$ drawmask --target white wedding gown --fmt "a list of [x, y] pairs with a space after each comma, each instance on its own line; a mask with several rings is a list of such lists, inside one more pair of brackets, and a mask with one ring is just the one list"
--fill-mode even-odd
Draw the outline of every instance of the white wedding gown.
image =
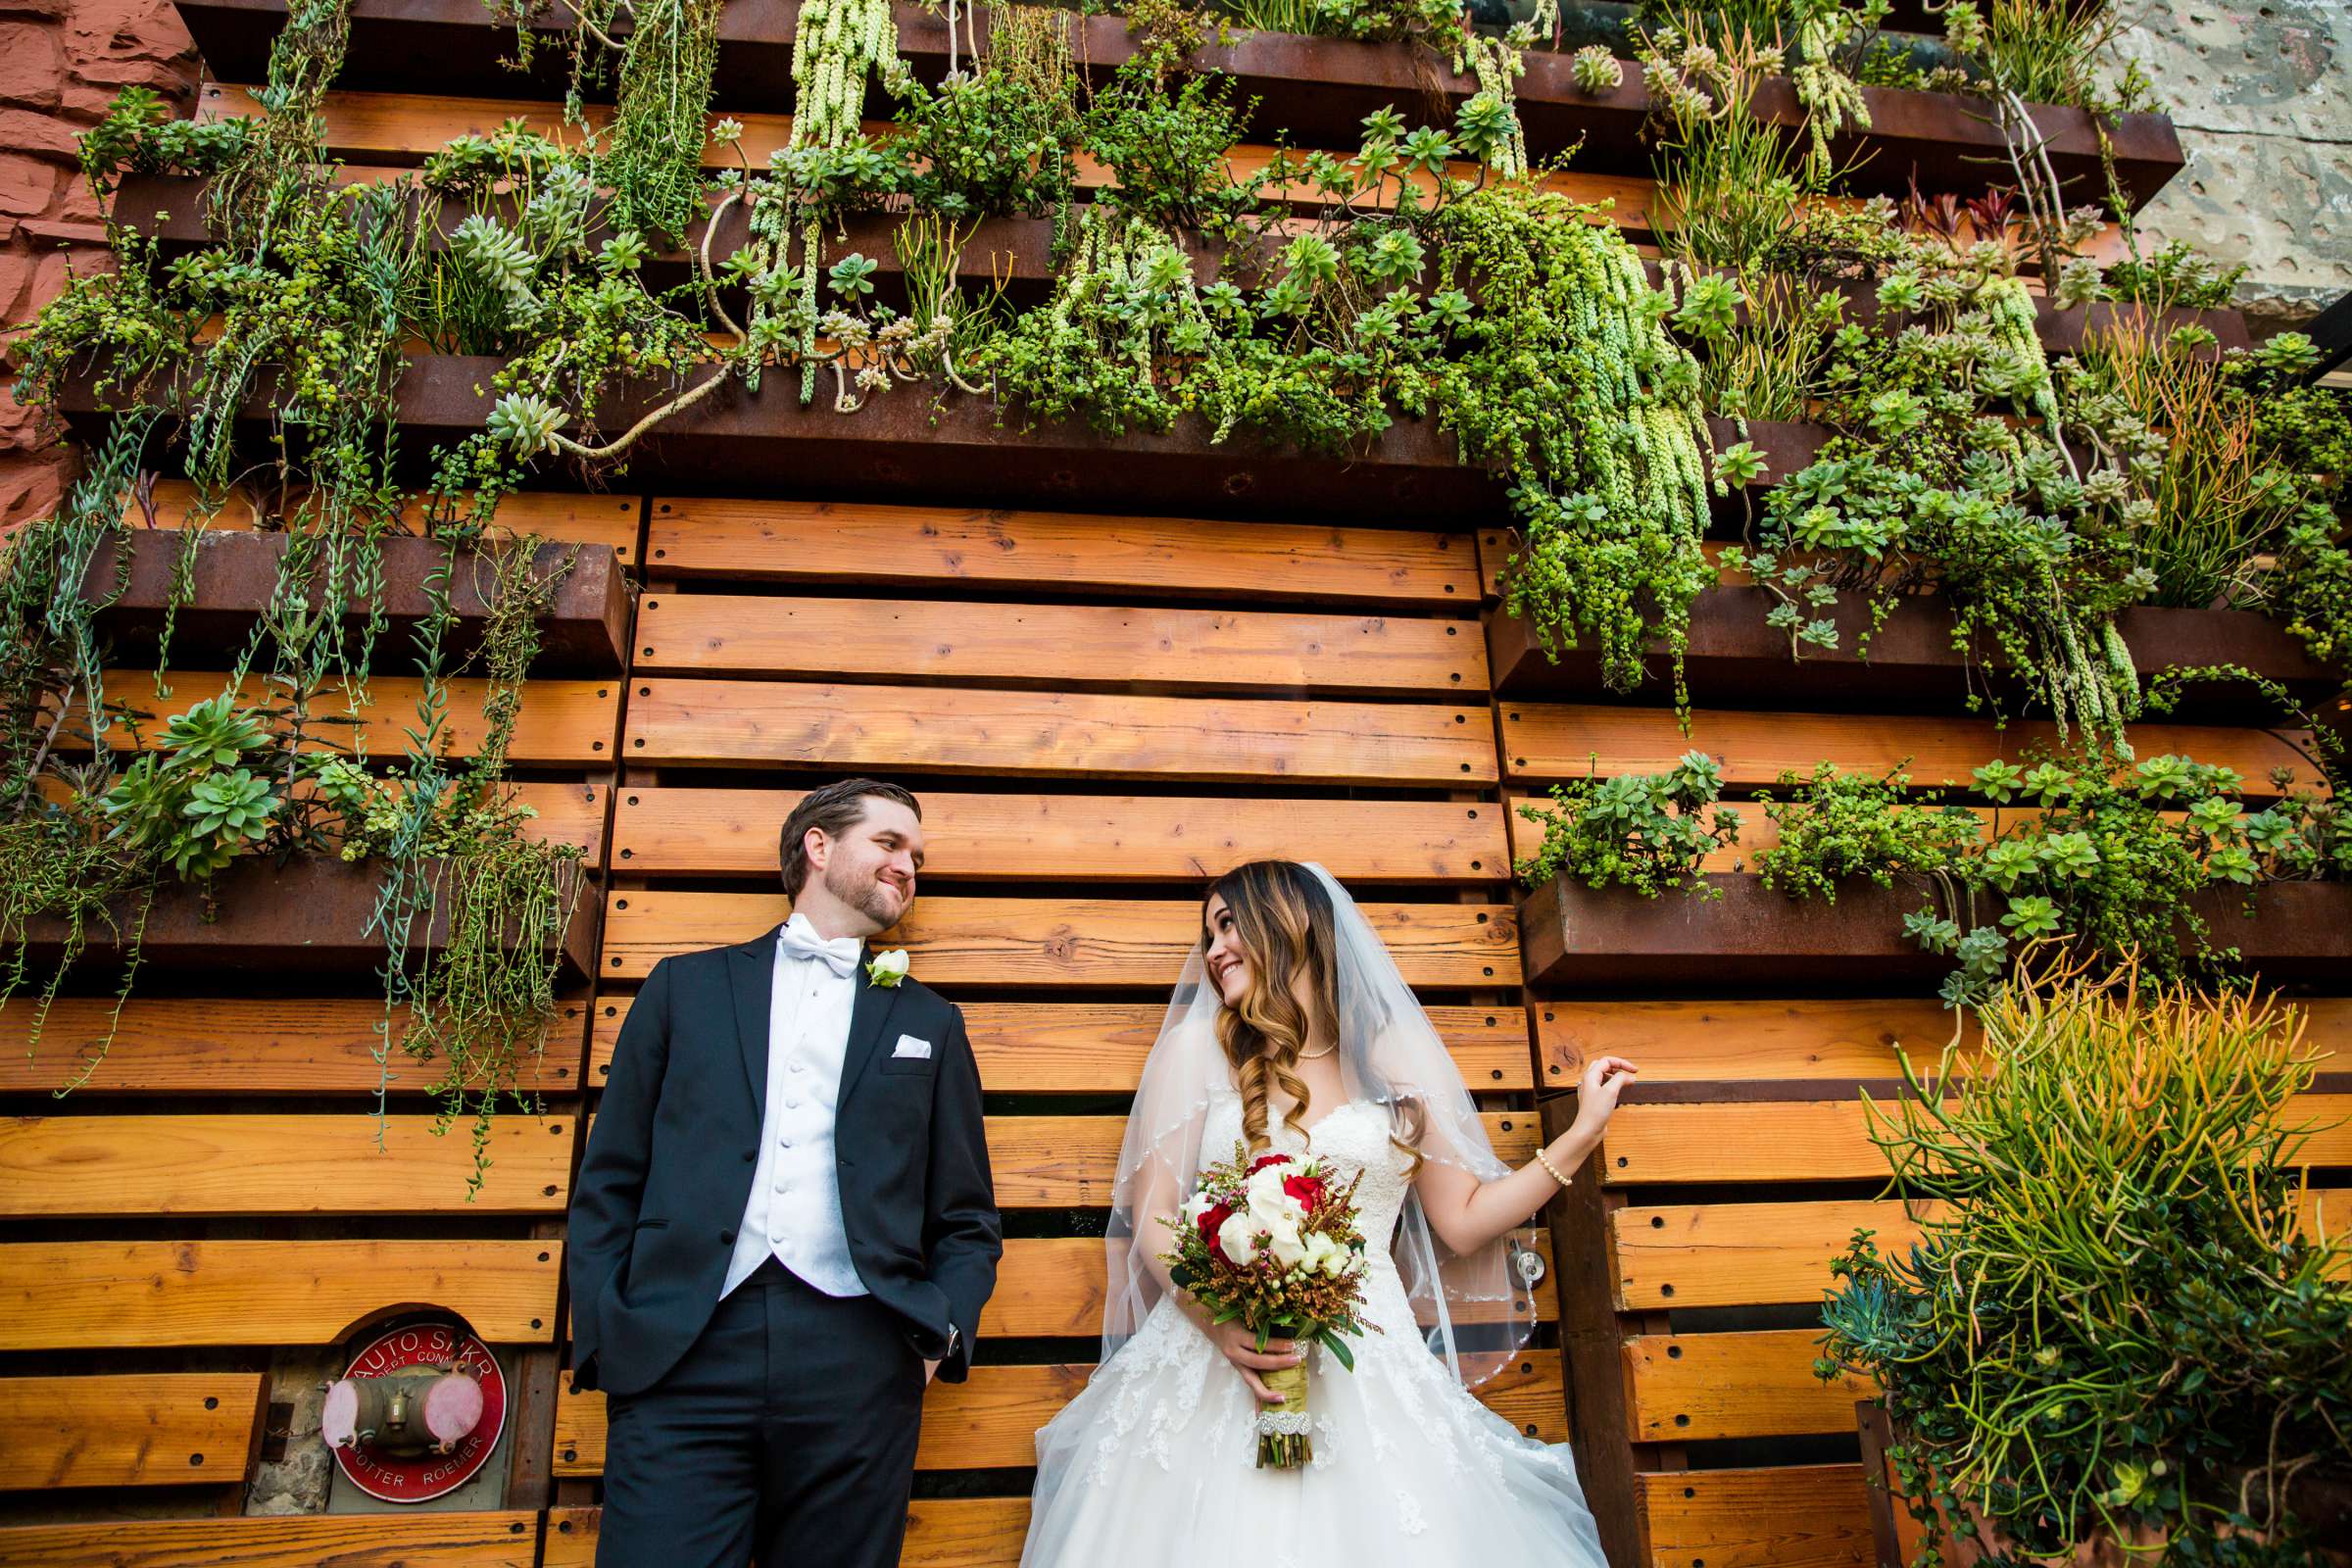
[[[1036, 1437], [1039, 1470], [1022, 1568], [1375, 1568], [1408, 1559], [1416, 1568], [1493, 1568], [1501, 1564], [1607, 1568], [1568, 1449], [1527, 1438], [1480, 1402], [1425, 1345], [1393, 1258], [1375, 1243], [1363, 1315], [1386, 1331], [1353, 1339], [1351, 1373], [1319, 1348], [1310, 1351], [1312, 1461], [1295, 1470], [1254, 1468], [1256, 1399], [1173, 1298], [1162, 1298], [1128, 1342]], [[1372, 1101], [1353, 1101], [1314, 1123], [1308, 1145], [1342, 1175], [1364, 1172], [1356, 1194], [1361, 1233], [1375, 1239], [1392, 1235], [1408, 1190], [1408, 1159], [1389, 1139], [1389, 1114]], [[1240, 1098], [1225, 1094], [1209, 1104], [1201, 1148], [1228, 1151], [1241, 1137]], [[1301, 1153], [1298, 1135], [1280, 1125], [1271, 1132], [1274, 1150]]]

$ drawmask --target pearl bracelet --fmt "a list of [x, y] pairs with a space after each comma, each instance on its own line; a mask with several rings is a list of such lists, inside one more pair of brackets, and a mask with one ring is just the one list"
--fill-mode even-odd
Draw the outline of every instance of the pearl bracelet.
[[1540, 1146], [1535, 1152], [1535, 1160], [1558, 1186], [1564, 1189], [1571, 1184], [1569, 1177], [1560, 1173], [1547, 1157]]

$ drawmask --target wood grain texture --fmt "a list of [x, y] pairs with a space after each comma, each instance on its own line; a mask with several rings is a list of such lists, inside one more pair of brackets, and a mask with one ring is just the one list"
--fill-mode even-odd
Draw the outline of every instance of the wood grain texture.
[[[624, 564], [635, 564], [644, 501], [637, 495], [522, 491], [501, 498], [489, 534], [498, 539], [533, 534], [554, 542], [601, 544], [611, 547]], [[196, 500], [196, 486], [186, 479], [159, 479], [153, 487], [154, 525], [169, 528], [185, 527]], [[283, 516], [259, 517], [247, 492], [232, 490], [221, 510], [204, 521], [206, 527], [248, 531], [266, 522], [272, 528], [283, 527]], [[402, 522], [409, 533], [425, 533], [430, 526], [422, 498], [411, 496], [402, 507]], [[134, 497], [125, 505], [125, 521], [134, 527], [149, 525], [147, 516]]]
[[464, 1127], [437, 1138], [430, 1115], [389, 1115], [382, 1119], [383, 1150], [377, 1148], [378, 1122], [372, 1115], [95, 1115], [22, 1117], [0, 1120], [0, 1217], [140, 1215], [336, 1214], [382, 1212], [561, 1213], [566, 1201], [572, 1128], [568, 1114], [538, 1119], [509, 1113], [498, 1117], [489, 1132], [490, 1166], [478, 1198], [466, 1199], [475, 1154]]
[[[1118, 1116], [991, 1116], [985, 1125], [999, 1205], [1008, 1208], [1105, 1207], [1109, 1202], [1126, 1119]], [[1513, 1167], [1530, 1161], [1540, 1141], [1533, 1111], [1483, 1112], [1480, 1117], [1497, 1156]]]
[[1638, 1061], [1643, 1085], [1899, 1078], [1898, 1045], [1923, 1071], [1931, 1067], [1954, 1029], [1954, 1015], [1933, 998], [1811, 999], [1800, 1001], [1580, 1001], [1564, 998], [1540, 1001], [1533, 1008], [1539, 1055], [1548, 1083], [1575, 1082], [1591, 1055], [1621, 1054]]
[[1631, 1441], [1665, 1443], [1853, 1431], [1855, 1401], [1875, 1395], [1876, 1383], [1848, 1375], [1825, 1383], [1813, 1375], [1819, 1330], [1795, 1329], [1726, 1333], [1639, 1335], [1629, 1338], [1621, 1349], [1632, 1408]]
[[[1235, 798], [925, 792], [921, 796], [928, 852], [924, 875], [1010, 881], [1166, 881], [1199, 890], [1211, 877], [1252, 858], [1315, 859], [1342, 880], [1499, 886], [1510, 875], [1500, 808], [1491, 804], [1412, 801], [1271, 801]], [[807, 792], [788, 789], [647, 788], [621, 789], [615, 809], [613, 869], [647, 875], [739, 876], [772, 882], [777, 873], [779, 825]]]
[[926, 586], [1003, 586], [1225, 600], [1296, 600], [1327, 605], [1382, 605], [1466, 612], [1478, 604], [1476, 565], [1465, 536], [1414, 530], [849, 503], [658, 497], [651, 504], [648, 558], [660, 576], [794, 583]]
[[[609, 763], [612, 757], [622, 676], [597, 680], [526, 680], [510, 749], [509, 760], [517, 765], [580, 765]], [[420, 676], [374, 675], [355, 712], [344, 703], [341, 686], [330, 679], [316, 707], [317, 749], [348, 754], [363, 745], [371, 759], [396, 760], [405, 754], [405, 730], [416, 721], [422, 685]], [[105, 676], [110, 699], [146, 717], [141, 724], [151, 739], [159, 733], [164, 719], [227, 689], [224, 673], [172, 670], [167, 677], [172, 697], [156, 696], [153, 670], [109, 670]], [[443, 756], [469, 757], [487, 733], [483, 708], [489, 683], [477, 677], [453, 677], [444, 683], [447, 699]], [[239, 702], [261, 706], [274, 700], [261, 677], [252, 677], [238, 691]], [[133, 738], [120, 725], [110, 732], [117, 749], [129, 749]]]
[[1430, 705], [1152, 697], [985, 690], [958, 692], [951, 703], [926, 687], [656, 678], [632, 682], [624, 755], [631, 762], [926, 770], [1023, 776], [1132, 777], [1174, 775], [1204, 782], [1273, 780], [1304, 784], [1439, 784], [1470, 788], [1494, 781], [1495, 761], [1485, 704]]
[[[984, 1498], [915, 1498], [908, 1503], [906, 1535], [900, 1558], [901, 1568], [1017, 1568], [1028, 1525], [1029, 1501], [1027, 1497], [992, 1497]], [[601, 1510], [594, 1508], [561, 1508], [550, 1511], [546, 1549], [540, 1568], [593, 1568]]]
[[[940, 986], [1173, 986], [1199, 935], [1199, 906], [1191, 901], [1150, 901], [932, 897], [920, 899], [909, 917], [873, 940], [874, 949], [905, 948], [916, 978]], [[783, 895], [623, 890], [608, 894], [601, 973], [610, 980], [640, 980], [664, 956], [741, 942], [782, 922], [790, 907]], [[1359, 907], [1388, 946], [1406, 982], [1417, 986], [1504, 987], [1520, 983], [1519, 953], [1515, 915], [1508, 906], [1371, 903]]]
[[540, 1517], [529, 1511], [469, 1512], [452, 1511], [154, 1520], [113, 1519], [84, 1524], [43, 1525], [0, 1530], [0, 1562], [15, 1568], [535, 1568]]
[[561, 1241], [447, 1239], [433, 1242], [252, 1240], [41, 1242], [0, 1245], [0, 1349], [142, 1348], [170, 1347], [336, 1344], [362, 1317], [404, 1302], [426, 1302], [458, 1313], [486, 1344], [552, 1343], [563, 1255]]
[[[993, 1115], [986, 1118], [985, 1132], [997, 1203], [1004, 1209], [1105, 1208], [1109, 1205], [1126, 1118], [1112, 1115]], [[1539, 1144], [1537, 1113], [1529, 1111], [1487, 1111], [1479, 1116], [1497, 1157], [1514, 1166], [1530, 1162]]]
[[[1106, 1245], [1095, 1238], [1013, 1238], [1006, 1242], [994, 1294], [984, 1308], [979, 1332], [987, 1337], [1095, 1337], [1101, 1330]], [[1535, 1292], [1540, 1321], [1552, 1321], [1557, 1315], [1552, 1292], [1541, 1288]], [[1548, 1245], [1540, 1245], [1548, 1269]]]
[[[1885, 1153], [1868, 1140], [1864, 1106], [1858, 1100], [1724, 1103], [1646, 1103], [1622, 1105], [1613, 1117], [1598, 1154], [1605, 1184], [1615, 1186], [1670, 1182], [1721, 1183], [1878, 1179], [1888, 1175]], [[2311, 1128], [2298, 1163], [2330, 1170], [2352, 1165], [2352, 1094], [2310, 1094], [2290, 1102], [2290, 1125]]]
[[[1936, 1201], [1889, 1200], [1653, 1205], [1628, 1204], [1609, 1214], [1609, 1260], [1617, 1310], [1628, 1312], [1733, 1305], [1816, 1302], [1836, 1284], [1829, 1261], [1845, 1250], [1857, 1227], [1868, 1227], [1882, 1252], [1902, 1255], [1943, 1210]], [[2302, 1188], [2297, 1197], [2296, 1225], [2307, 1236], [2341, 1236], [2352, 1219], [2352, 1189], [2313, 1185]], [[2341, 1265], [2352, 1274], [2352, 1256]]]
[[1484, 693], [1488, 684], [1485, 643], [1474, 622], [1380, 613], [1348, 615], [1281, 611], [850, 599], [662, 592], [647, 595], [640, 607], [630, 669], [636, 675], [751, 674], [823, 679], [851, 669], [864, 677], [1034, 685], [1130, 682], [1168, 686], [1437, 695]]
[[1850, 1463], [1759, 1468], [1642, 1472], [1636, 1476], [1649, 1568], [1690, 1568], [1695, 1561], [1713, 1568], [1867, 1568], [1875, 1559], [1867, 1494], [1860, 1468]]
[[[1025, 1466], [1035, 1464], [1034, 1433], [1083, 1387], [1092, 1367], [1080, 1364], [979, 1366], [960, 1384], [933, 1383], [926, 1396], [916, 1462], [917, 1470], [960, 1470]], [[1476, 1391], [1481, 1400], [1526, 1434], [1556, 1443], [1565, 1435], [1564, 1395], [1558, 1351], [1529, 1350]], [[603, 1470], [607, 1436], [605, 1401], [601, 1392], [560, 1393], [557, 1406], [555, 1474], [560, 1478], [591, 1477]]]
[[[972, 1002], [961, 1004], [985, 1090], [992, 1093], [1131, 1093], [1138, 1087], [1142, 1065], [1166, 1016], [1163, 1004], [1051, 1004]], [[1525, 1091], [1533, 1085], [1524, 1015], [1519, 1007], [1438, 1006], [1426, 1009], [1471, 1090]], [[609, 992], [598, 999], [588, 1078], [592, 1089], [605, 1084], [631, 996]]]
[[[97, 1065], [74, 1093], [372, 1094], [380, 1083], [395, 1092], [427, 1092], [444, 1070], [441, 1061], [421, 1062], [397, 1048], [409, 1019], [405, 1007], [390, 1017], [390, 1051], [375, 1031], [387, 1021], [381, 998], [175, 998], [132, 995], [108, 1040], [112, 998], [64, 997], [51, 1007], [38, 1044], [31, 1040], [31, 1006], [0, 1008], [0, 1092], [46, 1093], [74, 1078], [93, 1056]], [[580, 997], [561, 1003], [540, 1052], [521, 1060], [517, 1087], [546, 1094], [574, 1090], [589, 1004]]]
[[[1697, 710], [1685, 736], [1667, 709], [1505, 702], [1498, 705], [1506, 775], [1514, 781], [1581, 779], [1592, 768], [1602, 776], [1662, 771], [1687, 751], [1697, 748], [1718, 760], [1728, 786], [1771, 786], [1785, 769], [1808, 775], [1825, 760], [1846, 769], [1884, 773], [1906, 760], [1915, 787], [1965, 787], [1975, 766], [1995, 759], [2016, 760], [2055, 744], [2054, 732], [2047, 722], [2018, 720], [1999, 730], [1987, 719], [1924, 715], [1879, 715]], [[2288, 766], [2308, 785], [2313, 769], [2283, 741], [2259, 730], [2234, 726], [2145, 723], [2132, 726], [2132, 742], [2141, 758], [2171, 752], [2236, 768], [2253, 794], [2268, 791], [2266, 776], [2274, 767]]]
[[179, 1374], [0, 1378], [0, 1491], [238, 1484], [258, 1446], [268, 1379], [261, 1373], [208, 1372]]

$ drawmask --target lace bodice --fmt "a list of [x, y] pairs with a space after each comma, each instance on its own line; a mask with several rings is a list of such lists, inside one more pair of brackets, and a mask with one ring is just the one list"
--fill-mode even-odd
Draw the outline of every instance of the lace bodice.
[[[1304, 1144], [1294, 1129], [1269, 1117], [1268, 1138], [1270, 1151], [1298, 1155], [1310, 1153], [1323, 1157], [1341, 1180], [1362, 1173], [1355, 1194], [1359, 1228], [1376, 1259], [1389, 1261], [1384, 1240], [1393, 1236], [1410, 1185], [1410, 1157], [1390, 1139], [1391, 1116], [1377, 1101], [1355, 1100], [1311, 1121]], [[1242, 1137], [1242, 1101], [1238, 1095], [1217, 1097], [1209, 1104], [1202, 1134], [1201, 1158], [1205, 1162], [1225, 1159]]]

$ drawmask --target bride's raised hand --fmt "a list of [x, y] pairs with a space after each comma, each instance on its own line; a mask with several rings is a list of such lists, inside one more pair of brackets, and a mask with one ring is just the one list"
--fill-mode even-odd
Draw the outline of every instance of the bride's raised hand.
[[1284, 1397], [1267, 1387], [1258, 1374], [1298, 1365], [1304, 1358], [1292, 1340], [1279, 1338], [1269, 1339], [1266, 1352], [1258, 1352], [1254, 1332], [1237, 1319], [1206, 1328], [1204, 1332], [1242, 1377], [1259, 1402], [1282, 1403]]
[[1614, 1055], [1599, 1055], [1587, 1060], [1580, 1080], [1577, 1110], [1572, 1131], [1587, 1135], [1587, 1147], [1596, 1142], [1617, 1106], [1622, 1091], [1636, 1079], [1638, 1069], [1630, 1059]]

